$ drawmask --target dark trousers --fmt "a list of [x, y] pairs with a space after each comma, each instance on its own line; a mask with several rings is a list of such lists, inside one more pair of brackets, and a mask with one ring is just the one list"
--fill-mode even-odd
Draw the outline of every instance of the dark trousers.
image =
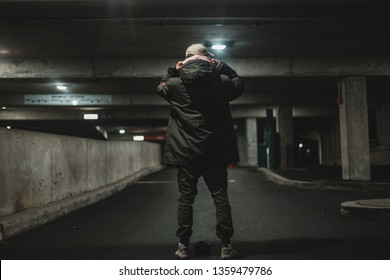
[[234, 231], [233, 228], [231, 213], [231, 209], [228, 198], [227, 189], [227, 174], [226, 165], [217, 165], [219, 166], [203, 167], [179, 167], [177, 176], [180, 196], [178, 200], [178, 210], [177, 214], [178, 218], [178, 228], [176, 235], [180, 238], [180, 242], [184, 244], [188, 244], [192, 233], [193, 217], [193, 205], [195, 197], [197, 193], [197, 185], [199, 177], [203, 176], [205, 182], [215, 203], [217, 225], [216, 226], [216, 233], [224, 245], [229, 244]]

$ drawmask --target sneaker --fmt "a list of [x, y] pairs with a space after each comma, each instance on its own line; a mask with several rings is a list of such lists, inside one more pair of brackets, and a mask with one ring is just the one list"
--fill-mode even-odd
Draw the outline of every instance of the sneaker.
[[176, 252], [175, 251], [175, 256], [180, 259], [188, 259], [190, 258], [189, 251], [189, 247], [181, 243], [179, 243], [178, 246], [178, 248]]
[[228, 259], [232, 259], [236, 257], [237, 255], [237, 251], [233, 248], [231, 244], [227, 245], [229, 246], [223, 246], [221, 250], [221, 259], [225, 260]]

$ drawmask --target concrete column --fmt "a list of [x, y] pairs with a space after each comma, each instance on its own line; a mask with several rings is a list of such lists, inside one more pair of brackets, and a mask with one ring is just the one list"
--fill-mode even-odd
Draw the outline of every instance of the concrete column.
[[257, 133], [257, 122], [256, 118], [247, 118], [246, 121], [246, 136], [247, 156], [247, 164], [251, 166], [258, 166], [258, 154]]
[[289, 167], [294, 165], [294, 154], [293, 145], [294, 141], [293, 126], [292, 105], [280, 105], [277, 110], [277, 130], [280, 136], [280, 145], [281, 151], [280, 149], [281, 163], [280, 161], [281, 168]]
[[341, 87], [343, 102], [339, 107], [340, 130], [341, 152], [342, 174], [342, 178], [348, 180], [370, 180], [370, 164], [369, 143], [368, 120], [366, 81], [365, 77], [347, 77], [342, 80]]

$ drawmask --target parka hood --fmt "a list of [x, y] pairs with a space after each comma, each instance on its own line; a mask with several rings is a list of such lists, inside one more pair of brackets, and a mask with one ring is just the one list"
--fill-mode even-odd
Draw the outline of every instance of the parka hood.
[[199, 86], [205, 85], [212, 81], [218, 73], [217, 73], [216, 69], [212, 63], [206, 60], [202, 59], [194, 59], [184, 63], [180, 71], [180, 77], [184, 84], [190, 85]]

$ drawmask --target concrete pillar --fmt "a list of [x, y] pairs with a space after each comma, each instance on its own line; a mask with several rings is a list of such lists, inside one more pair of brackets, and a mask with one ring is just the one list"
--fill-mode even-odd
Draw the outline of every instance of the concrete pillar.
[[342, 174], [342, 178], [348, 180], [370, 180], [370, 164], [369, 143], [368, 120], [366, 81], [365, 77], [347, 77], [342, 80], [341, 85], [341, 91], [344, 103], [339, 106], [340, 132], [341, 152]]
[[281, 168], [289, 167], [294, 165], [294, 147], [293, 145], [294, 141], [293, 126], [292, 105], [280, 105], [277, 110], [277, 130], [280, 136], [280, 155], [281, 159], [280, 164]]
[[258, 166], [258, 154], [257, 133], [257, 119], [255, 118], [247, 118], [246, 121], [246, 136], [247, 156], [247, 164], [251, 166]]

